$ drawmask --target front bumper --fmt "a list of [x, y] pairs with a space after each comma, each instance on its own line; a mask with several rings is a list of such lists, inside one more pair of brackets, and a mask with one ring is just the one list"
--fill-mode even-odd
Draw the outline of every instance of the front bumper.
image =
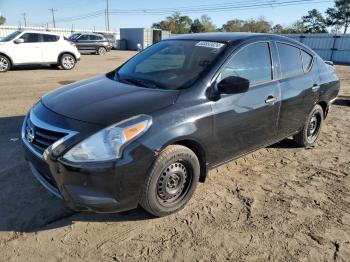
[[118, 212], [132, 209], [138, 206], [142, 186], [149, 169], [155, 158], [153, 151], [136, 142], [129, 145], [123, 153], [123, 157], [117, 161], [111, 161], [95, 163], [85, 163], [77, 164], [65, 162], [61, 156], [53, 158], [49, 155], [44, 157], [36, 152], [25, 139], [25, 134], [22, 138], [25, 156], [27, 161], [33, 174], [36, 178], [45, 188], [56, 196], [65, 200], [68, 206], [73, 209], [79, 211], [108, 212]]

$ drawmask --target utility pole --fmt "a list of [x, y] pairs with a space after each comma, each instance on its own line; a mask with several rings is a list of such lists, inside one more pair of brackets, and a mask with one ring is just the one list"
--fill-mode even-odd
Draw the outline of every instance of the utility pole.
[[49, 9], [48, 10], [52, 12], [52, 17], [53, 27], [55, 28], [56, 27], [55, 23], [55, 19], [54, 12], [58, 11], [57, 10], [53, 8]]
[[22, 13], [22, 14], [24, 21], [24, 26], [26, 27], [27, 26], [26, 17], [26, 13]]
[[109, 0], [106, 0], [106, 5], [107, 3], [106, 8], [106, 12], [107, 26], [107, 31], [111, 30], [110, 29], [109, 18]]

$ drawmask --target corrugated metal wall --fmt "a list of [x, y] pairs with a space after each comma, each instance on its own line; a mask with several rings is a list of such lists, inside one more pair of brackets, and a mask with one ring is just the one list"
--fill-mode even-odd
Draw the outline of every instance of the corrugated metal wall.
[[321, 56], [324, 60], [328, 60], [337, 63], [350, 63], [350, 34], [342, 35], [326, 34], [292, 34], [286, 35], [308, 46]]
[[[28, 30], [47, 31], [61, 33], [65, 36], [69, 36], [73, 33], [78, 32], [84, 32], [88, 33], [93, 32], [93, 30], [85, 29], [73, 29], [73, 32], [71, 28], [55, 28], [35, 27], [28, 27], [8, 26], [0, 26], [0, 39], [15, 31], [20, 29], [23, 30]], [[115, 32], [109, 31], [99, 31], [97, 32], [106, 33], [111, 33], [115, 35], [117, 41], [118, 40], [120, 39], [120, 34], [119, 30]]]

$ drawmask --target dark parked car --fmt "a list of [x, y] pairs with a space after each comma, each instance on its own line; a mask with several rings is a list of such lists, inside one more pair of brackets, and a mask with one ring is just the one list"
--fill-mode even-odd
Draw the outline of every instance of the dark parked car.
[[140, 205], [155, 216], [164, 216], [182, 209], [192, 196], [198, 182], [204, 182], [209, 169], [263, 147], [270, 145], [290, 136], [301, 146], [312, 146], [318, 137], [324, 120], [339, 90], [339, 81], [332, 66], [327, 64], [311, 49], [289, 38], [273, 35], [242, 33], [212, 33], [204, 34], [181, 35], [155, 44], [140, 53], [112, 72], [66, 86], [46, 95], [30, 109], [23, 124], [22, 135], [26, 158], [34, 175], [49, 191], [65, 200], [74, 210], [89, 210], [99, 212], [112, 212], [128, 210]]
[[100, 55], [104, 55], [105, 53], [110, 51], [112, 48], [112, 44], [104, 36], [100, 34], [90, 33], [76, 33], [71, 35], [68, 39], [74, 43], [75, 43], [80, 53], [96, 53]]
[[96, 33], [101, 35], [108, 40], [110, 44], [112, 49], [116, 49], [117, 48], [116, 43], [116, 39], [114, 35], [115, 34], [109, 33], [102, 33], [96, 32]]

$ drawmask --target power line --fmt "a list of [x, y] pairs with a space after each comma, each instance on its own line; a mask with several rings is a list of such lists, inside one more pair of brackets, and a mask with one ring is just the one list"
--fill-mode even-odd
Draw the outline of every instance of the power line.
[[[93, 12], [76, 16], [68, 17], [56, 20], [62, 22], [68, 22], [77, 21], [94, 18], [104, 15], [105, 19], [106, 29], [109, 30], [109, 15], [165, 15], [172, 14], [176, 12], [179, 12], [184, 14], [189, 13], [210, 13], [221, 12], [256, 9], [265, 8], [275, 8], [303, 4], [332, 2], [332, 0], [271, 0], [267, 1], [263, 0], [249, 0], [245, 1], [238, 1], [234, 3], [226, 3], [214, 4], [186, 6], [166, 8], [142, 9], [110, 9], [100, 10]], [[54, 14], [53, 12], [58, 10], [49, 9], [53, 14], [53, 23], [54, 21]]]
[[53, 8], [49, 9], [48, 10], [52, 12], [52, 17], [53, 25], [54, 29], [56, 27], [55, 20], [54, 12], [58, 11], [57, 10]]

